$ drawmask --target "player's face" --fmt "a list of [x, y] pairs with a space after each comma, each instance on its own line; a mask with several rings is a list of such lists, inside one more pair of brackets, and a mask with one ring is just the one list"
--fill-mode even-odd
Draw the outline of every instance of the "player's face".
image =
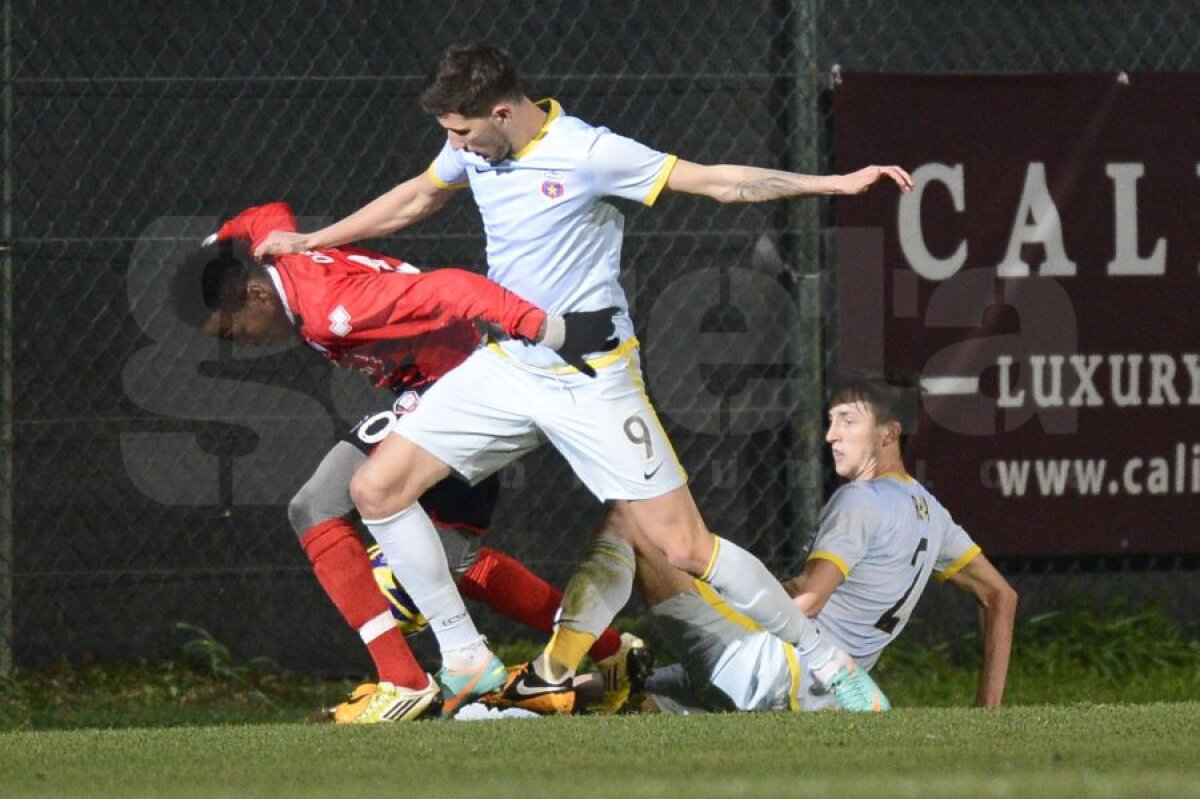
[[824, 440], [830, 444], [836, 472], [840, 477], [850, 480], [866, 479], [873, 477], [885, 431], [878, 425], [874, 414], [867, 406], [858, 402], [834, 405], [829, 412], [829, 426]]
[[496, 115], [468, 118], [456, 113], [451, 113], [438, 117], [438, 123], [446, 130], [451, 146], [456, 150], [464, 149], [479, 156], [494, 165], [506, 160], [512, 153], [512, 145], [504, 131], [503, 120]]
[[214, 313], [201, 330], [204, 334], [231, 341], [239, 347], [265, 346], [287, 340], [293, 333], [292, 326], [285, 316], [275, 315], [270, 308], [258, 303], [248, 303], [236, 312]]

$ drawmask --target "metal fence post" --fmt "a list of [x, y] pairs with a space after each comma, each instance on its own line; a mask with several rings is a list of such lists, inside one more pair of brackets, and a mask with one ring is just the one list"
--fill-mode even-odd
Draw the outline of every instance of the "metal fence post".
[[[803, 548], [815, 526], [823, 502], [821, 464], [821, 411], [823, 400], [824, 368], [822, 285], [822, 225], [824, 201], [811, 198], [790, 202], [788, 225], [794, 243], [790, 260], [797, 298], [801, 308], [800, 323], [794, 331], [791, 341], [793, 357], [800, 368], [794, 383], [794, 414], [791, 421], [791, 451], [789, 460], [795, 467], [789, 480], [794, 512], [792, 530], [796, 552]], [[789, 168], [799, 173], [818, 174], [827, 171], [822, 138], [825, 119], [820, 106], [820, 73], [817, 36], [820, 7], [818, 0], [793, 0], [791, 4], [792, 72], [794, 84], [788, 113], [793, 123], [787, 141]]]
[[13, 449], [12, 420], [13, 406], [12, 383], [13, 346], [12, 333], [12, 196], [11, 156], [13, 58], [12, 53], [12, 2], [8, 0], [4, 6], [4, 137], [3, 211], [0, 276], [0, 675], [12, 670], [13, 632], [13, 570], [12, 507]]

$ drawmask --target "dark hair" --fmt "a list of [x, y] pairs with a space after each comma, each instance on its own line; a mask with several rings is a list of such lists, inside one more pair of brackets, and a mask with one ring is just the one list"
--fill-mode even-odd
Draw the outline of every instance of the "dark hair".
[[898, 422], [904, 435], [912, 435], [915, 431], [920, 393], [919, 377], [906, 373], [862, 371], [843, 376], [834, 381], [830, 390], [830, 407], [843, 403], [862, 404], [869, 408], [879, 423]]
[[420, 98], [421, 107], [436, 118], [454, 112], [468, 118], [475, 118], [489, 115], [493, 106], [502, 100], [518, 100], [524, 96], [517, 68], [510, 55], [499, 47], [483, 42], [450, 47], [435, 67]]
[[214, 246], [202, 247], [189, 253], [177, 266], [171, 279], [170, 290], [171, 301], [179, 318], [189, 325], [200, 327], [207, 323], [214, 313], [236, 311], [244, 305], [247, 284], [252, 276], [263, 269], [253, 260], [247, 245], [241, 241], [225, 241]]

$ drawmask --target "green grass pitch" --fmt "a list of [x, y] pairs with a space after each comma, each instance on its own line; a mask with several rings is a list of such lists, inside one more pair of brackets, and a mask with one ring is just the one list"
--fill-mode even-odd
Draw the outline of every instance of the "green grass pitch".
[[1200, 796], [1200, 702], [1170, 704], [1030, 706], [991, 711], [950, 708], [901, 709], [875, 718], [844, 714], [585, 717], [464, 723], [444, 721], [357, 728], [309, 724], [276, 724], [145, 729], [16, 732], [0, 733], [0, 796], [283, 796], [544, 797], [799, 797], [885, 797]]

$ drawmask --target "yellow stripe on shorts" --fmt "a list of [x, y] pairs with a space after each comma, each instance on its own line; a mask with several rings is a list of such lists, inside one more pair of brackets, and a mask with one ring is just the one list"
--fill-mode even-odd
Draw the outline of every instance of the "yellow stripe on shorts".
[[779, 641], [783, 647], [790, 677], [789, 696], [789, 707], [792, 712], [800, 712], [802, 708], [799, 696], [802, 680], [802, 670], [797, 651], [793, 645], [783, 641]]

